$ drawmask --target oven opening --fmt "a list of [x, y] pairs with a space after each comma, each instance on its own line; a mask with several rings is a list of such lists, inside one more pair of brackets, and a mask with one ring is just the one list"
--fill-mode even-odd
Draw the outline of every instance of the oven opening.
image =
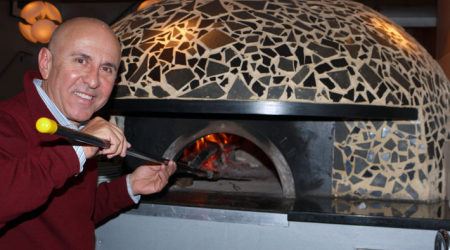
[[183, 149], [179, 154], [178, 160], [182, 160], [199, 169], [215, 171], [219, 173], [220, 178], [214, 181], [190, 176], [177, 176], [175, 184], [172, 188], [178, 191], [209, 191], [239, 194], [256, 194], [275, 197], [283, 197], [283, 192], [281, 183], [275, 165], [268, 155], [259, 147], [251, 141], [239, 135], [228, 133], [213, 133], [204, 136], [198, 139]]

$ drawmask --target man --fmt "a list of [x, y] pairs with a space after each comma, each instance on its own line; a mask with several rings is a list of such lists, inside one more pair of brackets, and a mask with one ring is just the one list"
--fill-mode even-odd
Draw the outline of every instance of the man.
[[[110, 182], [100, 184], [97, 188], [97, 168], [94, 157], [101, 154], [111, 158], [119, 155], [124, 157], [129, 144], [120, 128], [100, 118], [89, 120], [95, 111], [99, 110], [107, 101], [112, 90], [120, 61], [120, 45], [113, 31], [103, 22], [90, 18], [75, 18], [60, 25], [53, 35], [48, 48], [42, 48], [39, 54], [39, 72], [28, 72], [24, 78], [24, 91], [10, 100], [0, 102], [0, 249], [94, 249], [94, 236], [95, 224], [123, 208], [138, 202], [139, 195], [159, 192], [167, 184], [169, 176], [174, 173], [176, 166], [172, 160], [168, 165], [145, 165], [138, 168], [131, 174]], [[67, 126], [109, 141], [112, 145], [107, 150], [85, 145], [79, 145], [57, 135], [39, 134], [35, 128], [35, 123], [41, 116], [57, 120], [60, 125]]]

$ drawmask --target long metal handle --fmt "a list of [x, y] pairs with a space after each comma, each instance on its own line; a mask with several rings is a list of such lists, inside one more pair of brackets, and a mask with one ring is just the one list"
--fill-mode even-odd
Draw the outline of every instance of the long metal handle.
[[[49, 134], [57, 134], [69, 138], [73, 139], [80, 142], [99, 147], [104, 148], [109, 148], [111, 145], [109, 141], [101, 139], [97, 137], [90, 135], [58, 125], [55, 121], [47, 118], [40, 118], [36, 123], [36, 128], [39, 132]], [[194, 174], [200, 177], [204, 177], [208, 179], [218, 179], [218, 173], [213, 171], [205, 171], [193, 168], [187, 164], [177, 161], [177, 172], [189, 173]], [[165, 158], [145, 153], [128, 147], [127, 151], [127, 155], [141, 159], [151, 162], [162, 164], [167, 164], [170, 160]]]

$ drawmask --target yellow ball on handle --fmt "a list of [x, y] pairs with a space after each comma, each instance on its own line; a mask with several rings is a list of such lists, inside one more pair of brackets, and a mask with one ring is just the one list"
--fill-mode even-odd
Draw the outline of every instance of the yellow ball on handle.
[[38, 119], [36, 123], [36, 128], [38, 131], [38, 132], [46, 134], [53, 134], [57, 131], [58, 127], [58, 124], [54, 121], [50, 119], [43, 117], [39, 119]]

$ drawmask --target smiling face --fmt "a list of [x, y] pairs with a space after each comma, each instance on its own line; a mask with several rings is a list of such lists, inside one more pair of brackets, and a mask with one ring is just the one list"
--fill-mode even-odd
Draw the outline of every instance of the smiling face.
[[39, 60], [40, 72], [44, 79], [42, 87], [47, 94], [66, 117], [77, 126], [91, 117], [95, 111], [99, 110], [107, 101], [114, 85], [120, 60], [120, 46], [113, 32], [104, 24], [100, 22], [87, 19], [81, 19], [71, 22], [60, 28], [63, 28], [55, 34], [49, 46], [50, 50], [43, 48], [39, 55]]

